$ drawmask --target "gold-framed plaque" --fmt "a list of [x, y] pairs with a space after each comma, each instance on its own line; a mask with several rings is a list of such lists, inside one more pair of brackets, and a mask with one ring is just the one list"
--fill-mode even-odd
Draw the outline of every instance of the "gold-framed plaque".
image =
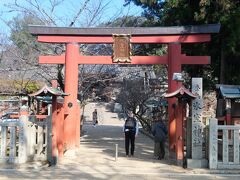
[[130, 41], [131, 35], [127, 34], [113, 34], [113, 53], [112, 60], [113, 58], [113, 63], [131, 63], [131, 57], [130, 59], [131, 52], [131, 48]]

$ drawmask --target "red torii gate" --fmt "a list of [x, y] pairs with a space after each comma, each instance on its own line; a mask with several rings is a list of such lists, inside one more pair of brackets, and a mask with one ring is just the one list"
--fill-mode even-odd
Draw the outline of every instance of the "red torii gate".
[[[112, 56], [85, 56], [80, 54], [80, 48], [79, 44], [113, 44], [113, 34], [131, 34], [131, 44], [139, 44], [143, 43], [152, 44], [168, 44], [168, 54], [161, 56], [131, 56], [131, 63], [119, 63], [122, 64], [168, 64], [168, 93], [174, 92], [176, 90], [183, 84], [172, 80], [173, 73], [180, 73], [182, 64], [210, 64], [210, 56], [186, 56], [185, 54], [181, 54], [181, 43], [201, 43], [210, 41], [212, 33], [218, 33], [221, 25], [215, 24], [210, 25], [190, 26], [166, 27], [135, 27], [113, 28], [75, 28], [57, 27], [35, 26], [29, 26], [30, 34], [38, 36], [38, 42], [57, 43], [66, 43], [66, 53], [59, 56], [39, 56], [39, 64], [65, 64], [65, 87], [64, 92], [71, 95], [65, 96], [64, 103], [65, 114], [64, 129], [64, 137], [69, 149], [79, 146], [80, 138], [79, 134], [80, 130], [79, 119], [75, 116], [78, 114], [77, 105], [78, 79], [78, 64], [117, 64], [112, 62]], [[183, 156], [182, 148], [178, 148], [183, 144], [182, 139], [183, 135], [178, 133], [177, 129], [182, 127], [182, 124], [174, 116], [174, 112], [172, 106], [176, 101], [176, 98], [170, 98], [168, 107], [169, 116], [169, 151], [176, 153], [176, 159], [181, 160]]]

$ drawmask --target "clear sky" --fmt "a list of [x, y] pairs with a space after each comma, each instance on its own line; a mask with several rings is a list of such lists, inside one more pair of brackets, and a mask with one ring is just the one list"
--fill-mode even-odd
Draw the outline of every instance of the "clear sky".
[[[123, 8], [124, 0], [90, 0], [86, 9], [87, 9], [78, 19], [76, 26], [83, 26], [87, 23], [92, 23], [91, 27], [92, 26], [96, 25], [101, 22], [112, 20], [117, 17], [120, 17], [126, 15], [140, 15], [143, 10], [139, 7], [135, 6], [133, 3], [128, 6], [124, 7]], [[37, 0], [43, 8], [48, 11], [47, 13], [57, 19], [57, 26], [65, 26], [69, 25], [69, 21], [76, 15], [80, 7], [82, 7], [84, 0]], [[14, 17], [20, 14], [14, 11], [9, 12], [10, 9], [6, 7], [7, 4], [14, 3], [14, 0], [0, 0], [0, 33], [9, 34], [9, 29], [4, 22], [8, 22]], [[60, 6], [55, 9], [54, 14], [50, 14], [50, 6], [49, 1], [63, 1]], [[101, 15], [99, 15], [98, 19], [94, 18], [95, 22], [89, 17], [94, 16], [92, 10], [98, 8], [98, 3], [102, 3], [101, 10]], [[22, 6], [29, 7], [29, 4], [24, 0], [17, 0], [18, 4]], [[36, 0], [31, 0], [34, 2]]]

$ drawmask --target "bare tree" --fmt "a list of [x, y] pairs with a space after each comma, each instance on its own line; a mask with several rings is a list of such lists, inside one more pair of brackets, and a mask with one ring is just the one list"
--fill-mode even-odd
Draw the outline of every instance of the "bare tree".
[[[15, 18], [10, 22], [5, 21], [11, 30], [12, 47], [10, 45], [6, 51], [8, 57], [4, 58], [8, 65], [5, 69], [9, 68], [16, 76], [12, 75], [12, 79], [18, 78], [23, 79], [36, 78], [48, 81], [53, 78], [58, 79], [61, 86], [63, 89], [63, 71], [63, 65], [54, 65], [50, 66], [38, 65], [37, 61], [39, 54], [46, 54], [50, 55], [55, 54], [55, 48], [58, 47], [65, 49], [63, 45], [56, 44], [52, 45], [42, 45], [36, 42], [36, 40], [29, 35], [26, 28], [27, 24], [39, 24], [43, 25], [66, 26], [76, 26], [85, 27], [96, 26], [102, 16], [104, 10], [108, 5], [110, 1], [95, 1], [89, 0], [69, 2], [62, 0], [50, 0], [46, 2], [47, 6], [43, 4], [41, 0], [28, 0], [20, 1], [16, 0], [6, 5], [9, 13], [13, 12], [18, 13], [20, 18]], [[61, 6], [65, 6], [69, 9], [66, 16], [65, 12], [59, 15], [58, 11]], [[84, 52], [86, 48], [86, 46], [82, 48]], [[27, 75], [31, 71], [31, 75]], [[80, 67], [79, 69], [84, 69]]]
[[[16, 12], [20, 14], [20, 18], [16, 18], [10, 23], [6, 22], [11, 29], [11, 38], [13, 43], [8, 50], [8, 56], [6, 69], [10, 68], [14, 75], [11, 79], [18, 79], [17, 83], [22, 83], [21, 89], [26, 89], [26, 85], [34, 79], [42, 79], [42, 81], [48, 81], [54, 78], [57, 78], [62, 89], [64, 85], [63, 79], [64, 79], [64, 65], [39, 65], [37, 61], [39, 55], [42, 54], [54, 55], [56, 48], [61, 48], [64, 52], [65, 46], [61, 44], [53, 44], [55, 45], [37, 43], [33, 37], [29, 35], [26, 28], [27, 24], [37, 24], [55, 26], [66, 26], [91, 27], [100, 25], [99, 23], [103, 17], [105, 9], [107, 9], [110, 2], [110, 0], [103, 1], [99, 0], [68, 1], [62, 0], [48, 0], [46, 4], [42, 4], [40, 0], [28, 0], [20, 1], [16, 0], [12, 3], [6, 4], [10, 12]], [[96, 84], [100, 82], [107, 87], [106, 83], [109, 81], [109, 76], [100, 76], [100, 74], [115, 74], [115, 76], [111, 76], [111, 80], [120, 80], [124, 78], [118, 74], [119, 68], [117, 65], [113, 66], [99, 65], [79, 65], [79, 94], [83, 97], [80, 99], [85, 100]], [[108, 17], [111, 22], [111, 18], [117, 19], [115, 23], [107, 23], [103, 26], [138, 26], [145, 21], [140, 17], [135, 18], [132, 16], [124, 16], [123, 18], [119, 18], [122, 11], [121, 7], [112, 17]], [[100, 45], [82, 45], [81, 48], [82, 54], [87, 55], [112, 55], [112, 45], [102, 44]], [[141, 101], [137, 103], [144, 107], [144, 102], [145, 102], [151, 94], [149, 91], [149, 94], [144, 94], [140, 97]], [[63, 4], [68, 11], [64, 11], [60, 14], [57, 13]], [[137, 50], [134, 54], [138, 54]]]
[[[148, 108], [146, 105], [147, 100], [152, 96], [154, 92], [152, 91], [146, 91], [144, 88], [143, 83], [143, 79], [139, 79], [137, 80], [126, 80], [124, 81], [124, 85], [119, 94], [117, 97], [116, 101], [121, 104], [125, 112], [126, 111], [132, 111], [139, 120], [142, 125], [144, 129], [150, 130], [151, 128], [151, 126], [148, 119], [143, 117], [144, 113], [146, 112]], [[138, 107], [139, 109], [140, 110], [136, 111]]]

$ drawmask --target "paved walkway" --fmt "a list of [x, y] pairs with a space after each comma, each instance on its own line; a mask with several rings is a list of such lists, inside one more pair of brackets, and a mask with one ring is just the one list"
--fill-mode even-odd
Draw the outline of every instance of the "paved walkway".
[[[23, 165], [18, 168], [13, 168], [1, 167], [0, 172], [0, 179], [68, 179], [93, 180], [91, 179], [101, 180], [106, 179], [111, 180], [138, 179], [136, 180], [181, 179], [229, 179], [240, 179], [239, 171], [230, 171], [226, 174], [220, 171], [198, 170], [184, 169], [180, 167], [169, 164], [167, 160], [155, 160], [153, 157], [153, 140], [140, 133], [136, 140], [136, 146], [135, 157], [131, 158], [125, 157], [124, 148], [124, 135], [122, 132], [123, 119], [119, 118], [117, 114], [112, 112], [103, 104], [90, 104], [85, 110], [85, 114], [86, 120], [83, 128], [84, 134], [81, 138], [81, 144], [79, 149], [74, 156], [68, 156], [58, 165], [54, 167], [48, 167], [37, 164], [27, 165]], [[99, 126], [93, 127], [91, 123], [91, 113], [94, 108], [97, 108], [100, 116]], [[116, 159], [116, 143], [118, 146], [118, 156]]]

